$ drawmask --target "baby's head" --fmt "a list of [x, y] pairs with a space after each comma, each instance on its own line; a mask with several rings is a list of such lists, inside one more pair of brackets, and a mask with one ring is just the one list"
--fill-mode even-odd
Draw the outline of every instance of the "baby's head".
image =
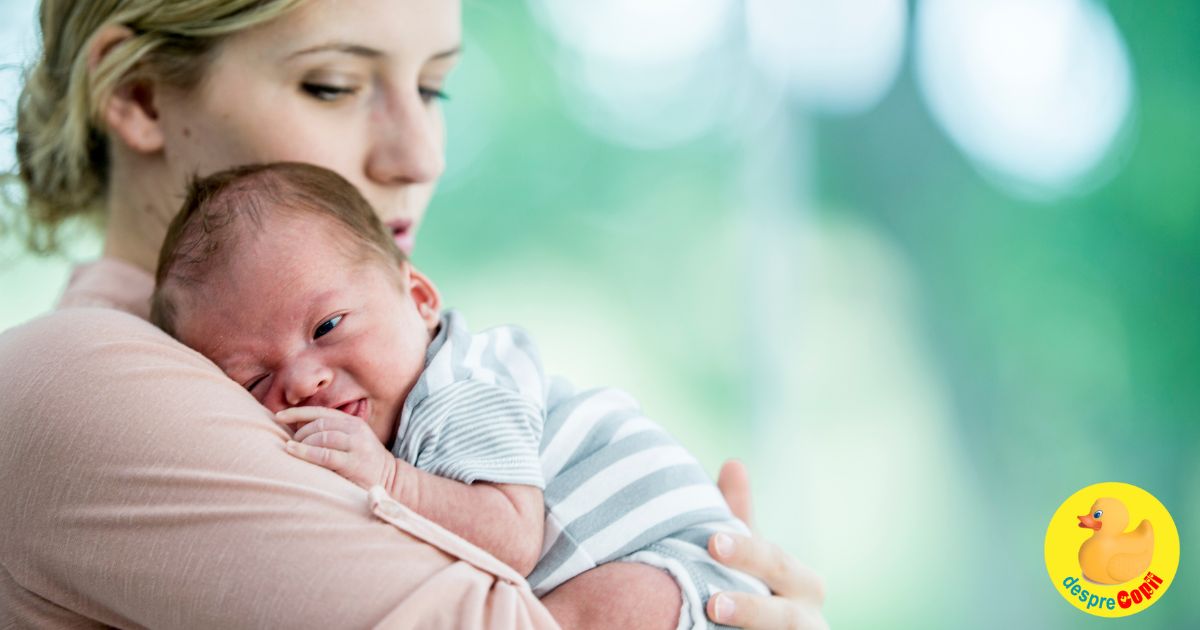
[[365, 200], [353, 186], [332, 171], [305, 164], [281, 163], [240, 167], [194, 181], [182, 210], [173, 220], [160, 253], [150, 319], [162, 329], [205, 355], [273, 412], [293, 406], [329, 406], [364, 418], [383, 442], [389, 442], [404, 399], [424, 367], [424, 356], [438, 322], [439, 298], [435, 287], [406, 260]]

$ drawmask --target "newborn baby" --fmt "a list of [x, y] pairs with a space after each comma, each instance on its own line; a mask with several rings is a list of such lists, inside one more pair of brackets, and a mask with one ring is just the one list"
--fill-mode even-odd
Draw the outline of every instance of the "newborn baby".
[[642, 413], [630, 396], [610, 388], [575, 393], [564, 381], [545, 379], [535, 347], [522, 330], [503, 326], [472, 335], [460, 314], [442, 310], [436, 286], [409, 263], [356, 189], [335, 173], [310, 165], [282, 163], [236, 168], [194, 182], [181, 213], [173, 220], [160, 254], [152, 312], [153, 323], [212, 360], [295, 433], [285, 447], [290, 454], [330, 470], [366, 489], [377, 486], [411, 509], [501, 559], [524, 574], [539, 597], [586, 570], [611, 561], [637, 562], [668, 571], [682, 589], [679, 628], [706, 626], [704, 606], [711, 593], [728, 590], [768, 593], [759, 581], [714, 562], [706, 551], [707, 540], [717, 530], [748, 534], [696, 460]]

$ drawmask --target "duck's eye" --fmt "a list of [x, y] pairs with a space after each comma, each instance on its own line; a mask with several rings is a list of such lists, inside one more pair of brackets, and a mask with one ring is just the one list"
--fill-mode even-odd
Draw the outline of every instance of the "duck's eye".
[[1103, 511], [1102, 510], [1098, 510], [1093, 514], [1093, 518], [1098, 519], [1100, 519], [1103, 513]]
[[317, 339], [329, 333], [339, 324], [343, 317], [343, 315], [337, 315], [321, 323], [314, 332], [313, 339]]

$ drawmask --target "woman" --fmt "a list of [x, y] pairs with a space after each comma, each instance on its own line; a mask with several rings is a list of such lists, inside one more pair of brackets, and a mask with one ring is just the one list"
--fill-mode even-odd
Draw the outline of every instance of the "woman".
[[[590, 598], [592, 580], [620, 579], [627, 566], [605, 564], [548, 594], [542, 607], [501, 564], [406, 516], [400, 505], [374, 501], [367, 510], [361, 490], [283, 453], [284, 434], [254, 400], [200, 357], [145, 323], [158, 248], [189, 177], [242, 163], [282, 160], [307, 161], [333, 169], [355, 184], [378, 210], [399, 245], [409, 249], [443, 165], [443, 125], [437, 100], [460, 51], [460, 8], [447, 0], [123, 0], [44, 0], [41, 14], [44, 54], [25, 84], [18, 112], [18, 156], [33, 246], [51, 248], [56, 227], [71, 217], [101, 217], [105, 233], [103, 259], [76, 271], [56, 313], [0, 335], [0, 461], [0, 625], [159, 626], [553, 626], [547, 610], [565, 626], [621, 627], [671, 619], [679, 612], [641, 601], [597, 602]], [[709, 545], [718, 560], [762, 577], [778, 595], [768, 598], [729, 593], [712, 598], [707, 612], [715, 621], [745, 627], [822, 627], [820, 581], [764, 540], [717, 536]], [[738, 515], [748, 519], [748, 485], [738, 464], [727, 464], [719, 483]], [[664, 573], [661, 589], [677, 588]]]

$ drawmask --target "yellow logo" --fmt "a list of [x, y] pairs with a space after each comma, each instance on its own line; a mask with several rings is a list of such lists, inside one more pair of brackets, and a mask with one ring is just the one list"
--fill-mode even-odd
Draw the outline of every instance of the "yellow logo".
[[1179, 561], [1179, 541], [1174, 522], [1164, 506], [1152, 495], [1138, 487], [1118, 482], [1106, 482], [1089, 486], [1075, 493], [1060, 506], [1050, 521], [1045, 540], [1045, 559], [1050, 578], [1056, 589], [1074, 606], [1093, 615], [1108, 617], [1128, 616], [1146, 609], [1162, 597], [1174, 579]]

